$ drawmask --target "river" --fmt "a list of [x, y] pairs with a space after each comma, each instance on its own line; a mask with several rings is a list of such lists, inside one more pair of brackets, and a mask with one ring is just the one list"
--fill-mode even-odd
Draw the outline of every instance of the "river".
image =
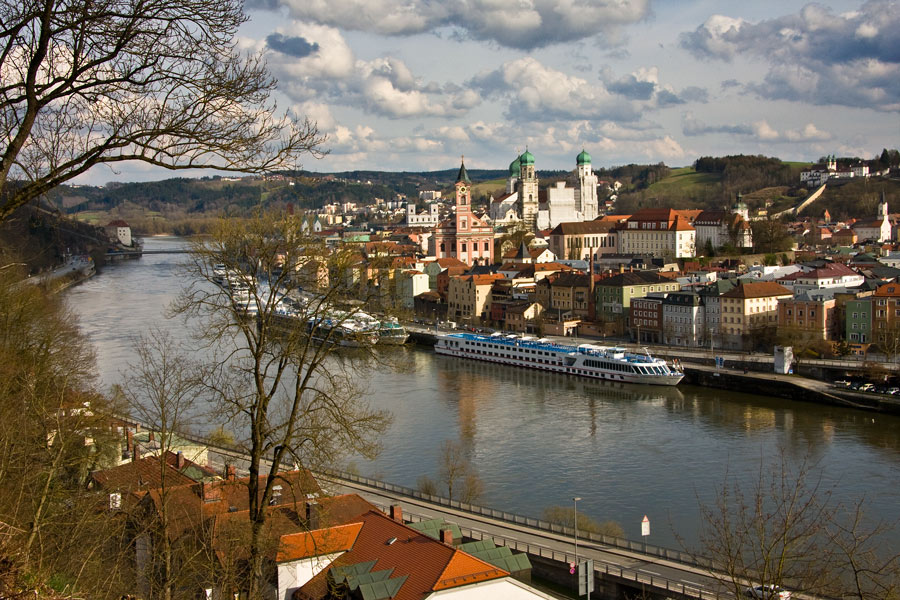
[[[833, 488], [834, 501], [849, 503], [864, 497], [871, 517], [894, 521], [900, 513], [900, 418], [844, 408], [823, 406], [749, 394], [681, 385], [676, 388], [609, 384], [435, 355], [429, 348], [396, 348], [410, 368], [374, 373], [369, 385], [370, 403], [393, 412], [394, 424], [384, 439], [384, 450], [376, 460], [351, 464], [361, 474], [412, 487], [423, 473], [437, 479], [440, 443], [446, 439], [461, 442], [485, 486], [481, 504], [538, 518], [547, 505], [572, 506], [572, 497], [579, 497], [578, 510], [597, 520], [614, 519], [624, 527], [627, 537], [640, 540], [642, 517], [648, 515], [652, 527], [647, 543], [678, 548], [675, 533], [694, 544], [699, 520], [698, 502], [712, 503], [727, 473], [745, 487], [751, 486], [763, 470], [785, 457], [793, 465], [808, 457], [824, 487]], [[68, 290], [65, 294], [97, 352], [99, 375], [104, 388], [121, 381], [121, 373], [134, 358], [133, 343], [136, 337], [155, 324], [184, 339], [184, 323], [164, 318], [165, 307], [177, 295], [183, 282], [175, 267], [184, 255], [158, 254], [108, 265], [96, 276]], [[148, 238], [144, 249], [176, 248], [184, 244], [178, 238]]]

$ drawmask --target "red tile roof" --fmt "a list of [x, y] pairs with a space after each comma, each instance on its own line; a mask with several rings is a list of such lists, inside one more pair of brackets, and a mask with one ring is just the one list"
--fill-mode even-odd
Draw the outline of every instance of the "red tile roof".
[[792, 292], [783, 286], [775, 282], [745, 282], [722, 294], [722, 297], [731, 298], [743, 298], [741, 299], [781, 296], [792, 296]]
[[420, 600], [429, 596], [435, 591], [506, 577], [509, 573], [430, 537], [373, 509], [359, 518], [361, 528], [351, 548], [320, 573], [295, 592], [294, 599], [320, 599], [326, 597], [328, 590], [328, 573], [336, 566], [343, 566], [375, 561], [372, 571], [392, 570], [391, 579], [407, 577], [392, 600]]
[[[102, 489], [108, 491], [134, 491], [158, 488], [162, 485], [163, 471], [158, 457], [150, 456], [108, 469], [95, 471], [91, 475], [92, 481]], [[177, 468], [177, 455], [172, 452], [166, 452], [166, 458], [165, 475], [166, 485], [170, 487], [195, 484], [195, 480], [181, 472]], [[215, 473], [186, 459], [184, 463], [184, 467], [195, 467], [212, 478]]]
[[280, 543], [276, 558], [276, 562], [287, 562], [295, 560], [339, 552], [349, 551], [353, 546], [363, 526], [361, 522], [324, 529], [290, 534], [281, 537]]

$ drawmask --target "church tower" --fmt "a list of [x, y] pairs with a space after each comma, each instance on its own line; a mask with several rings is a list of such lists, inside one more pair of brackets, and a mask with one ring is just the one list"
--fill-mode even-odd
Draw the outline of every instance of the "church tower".
[[576, 180], [575, 184], [576, 194], [576, 209], [582, 216], [582, 221], [591, 221], [597, 218], [598, 214], [598, 196], [597, 192], [598, 180], [592, 169], [591, 160], [591, 156], [583, 149], [576, 158]]
[[520, 174], [518, 190], [518, 200], [521, 217], [525, 225], [527, 231], [534, 231], [537, 219], [539, 203], [538, 190], [538, 179], [536, 175], [534, 161], [534, 156], [527, 150], [519, 157], [520, 169]]
[[517, 185], [520, 175], [520, 157], [517, 156], [510, 164], [506, 187], [506, 194], [511, 194], [516, 192]]
[[887, 219], [889, 215], [888, 206], [885, 195], [883, 190], [881, 200], [878, 205], [878, 212], [877, 217], [880, 219]]
[[470, 232], [470, 227], [472, 223], [471, 202], [471, 183], [465, 167], [463, 158], [455, 185], [455, 191], [456, 195], [455, 202], [456, 209], [455, 218], [456, 229], [457, 235], [464, 235]]

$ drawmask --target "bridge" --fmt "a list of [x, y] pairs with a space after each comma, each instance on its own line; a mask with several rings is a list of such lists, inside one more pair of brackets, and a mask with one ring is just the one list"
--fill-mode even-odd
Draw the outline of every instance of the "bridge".
[[[576, 585], [575, 577], [569, 573], [569, 563], [593, 559], [596, 598], [620, 598], [624, 595], [661, 596], [686, 599], [713, 600], [731, 595], [721, 581], [712, 576], [713, 562], [681, 551], [579, 530], [577, 557], [574, 548], [575, 532], [573, 528], [503, 511], [456, 501], [381, 481], [333, 470], [321, 470], [314, 473], [322, 488], [330, 494], [356, 493], [387, 513], [391, 505], [401, 504], [405, 520], [416, 522], [439, 518], [457, 525], [465, 538], [476, 540], [491, 539], [494, 543], [528, 555], [533, 565], [533, 573], [564, 588]], [[225, 463], [233, 465], [240, 471], [246, 471], [246, 458], [241, 452], [209, 446], [209, 465], [223, 471]]]
[[164, 249], [142, 250], [136, 250], [128, 251], [124, 250], [107, 252], [105, 256], [110, 257], [139, 257], [143, 255], [168, 254], [186, 254], [190, 252], [190, 249], [186, 248], [177, 248], [173, 249]]

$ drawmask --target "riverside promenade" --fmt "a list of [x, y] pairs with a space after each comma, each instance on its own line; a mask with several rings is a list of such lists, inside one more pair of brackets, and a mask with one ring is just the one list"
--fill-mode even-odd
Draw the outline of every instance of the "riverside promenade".
[[[799, 374], [779, 374], [774, 372], [773, 356], [768, 354], [725, 351], [712, 352], [708, 349], [642, 345], [613, 340], [548, 336], [549, 340], [562, 344], [575, 345], [582, 343], [622, 346], [633, 352], [649, 351], [654, 357], [665, 359], [671, 363], [676, 361], [685, 374], [685, 378], [680, 385], [694, 385], [734, 391], [751, 390], [755, 393], [787, 399], [876, 411], [891, 414], [900, 414], [900, 396], [855, 391], [831, 384], [829, 374], [862, 374], [874, 368], [884, 373], [900, 374], [900, 364], [892, 361], [869, 361], [850, 359], [803, 359], [797, 362]], [[406, 325], [412, 341], [423, 346], [433, 346], [436, 339], [436, 329]], [[724, 359], [724, 368], [714, 367], [714, 355]], [[441, 333], [451, 333], [455, 330], [442, 330]]]
[[[719, 580], [710, 575], [709, 561], [679, 550], [663, 548], [621, 538], [578, 532], [577, 558], [575, 552], [575, 531], [571, 528], [494, 509], [458, 502], [377, 480], [334, 471], [314, 471], [314, 475], [328, 495], [356, 493], [387, 513], [392, 505], [400, 505], [405, 521], [412, 522], [439, 519], [457, 525], [466, 540], [492, 539], [495, 544], [528, 554], [533, 566], [532, 574], [563, 588], [573, 588], [576, 584], [575, 576], [569, 573], [569, 563], [594, 560], [595, 598], [618, 598], [645, 594], [662, 595], [667, 597], [706, 600], [730, 595]], [[210, 466], [224, 472], [225, 464], [234, 465], [239, 473], [246, 473], [246, 459], [238, 451], [209, 447]]]

